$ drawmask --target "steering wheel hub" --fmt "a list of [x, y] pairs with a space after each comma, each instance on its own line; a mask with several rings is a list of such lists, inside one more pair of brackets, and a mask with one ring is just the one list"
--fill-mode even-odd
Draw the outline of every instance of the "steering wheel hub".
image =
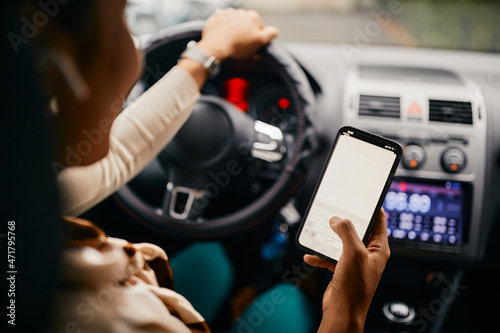
[[239, 111], [230, 103], [221, 98], [214, 96], [203, 96], [195, 105], [191, 116], [173, 139], [158, 156], [161, 165], [171, 181], [178, 185], [201, 189], [206, 183], [206, 175], [210, 172], [215, 172], [224, 167], [232, 160], [239, 161], [246, 157], [241, 152], [246, 150], [238, 148], [251, 146], [253, 139], [253, 119], [246, 114]]
[[228, 138], [233, 135], [232, 125], [223, 107], [217, 103], [213, 103], [200, 101], [196, 104], [190, 117], [171, 142], [164, 150], [165, 154], [179, 165], [183, 167], [199, 169], [212, 166], [215, 164], [228, 153], [231, 144]]

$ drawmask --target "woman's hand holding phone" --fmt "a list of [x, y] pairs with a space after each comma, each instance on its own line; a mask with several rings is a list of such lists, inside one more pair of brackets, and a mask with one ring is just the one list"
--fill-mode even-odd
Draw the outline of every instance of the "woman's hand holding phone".
[[390, 255], [387, 233], [385, 211], [381, 209], [366, 247], [359, 237], [351, 221], [337, 217], [332, 217], [329, 222], [332, 230], [342, 239], [343, 251], [337, 263], [323, 259], [318, 256], [306, 254], [303, 259], [307, 264], [317, 267], [326, 268], [335, 273], [323, 297], [323, 318], [318, 332], [362, 332], [367, 312], [376, 289]]

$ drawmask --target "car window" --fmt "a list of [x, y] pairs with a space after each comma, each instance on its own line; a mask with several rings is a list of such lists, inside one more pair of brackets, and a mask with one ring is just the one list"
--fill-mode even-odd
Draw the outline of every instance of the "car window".
[[138, 35], [154, 33], [169, 26], [184, 22], [207, 19], [217, 8], [237, 7], [259, 10], [266, 24], [278, 26], [281, 40], [346, 43], [364, 47], [371, 45], [393, 45], [496, 52], [500, 52], [500, 0], [329, 0], [150, 0], [130, 0], [127, 9], [127, 18], [132, 31]]

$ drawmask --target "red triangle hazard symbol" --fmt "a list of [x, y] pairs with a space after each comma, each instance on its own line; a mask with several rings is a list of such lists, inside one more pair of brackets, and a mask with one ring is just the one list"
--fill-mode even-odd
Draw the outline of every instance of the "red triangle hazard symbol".
[[417, 116], [421, 116], [422, 114], [422, 110], [418, 103], [414, 101], [414, 102], [411, 103], [407, 110], [407, 114], [410, 115]]

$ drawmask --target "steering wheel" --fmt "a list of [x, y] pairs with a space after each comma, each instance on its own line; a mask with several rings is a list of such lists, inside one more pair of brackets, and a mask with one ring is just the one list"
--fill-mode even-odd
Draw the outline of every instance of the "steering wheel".
[[[260, 117], [243, 112], [225, 99], [202, 89], [202, 97], [195, 105], [191, 116], [172, 140], [149, 166], [133, 180], [116, 192], [115, 198], [128, 214], [148, 228], [171, 237], [186, 239], [214, 239], [234, 234], [256, 225], [268, 218], [286, 203], [300, 183], [305, 169], [305, 159], [315, 151], [317, 137], [313, 119], [315, 107], [315, 97], [305, 73], [288, 52], [275, 41], [260, 52], [260, 61], [230, 60], [223, 63], [221, 75], [234, 67], [258, 66], [279, 79], [288, 92], [289, 101], [294, 107], [295, 113], [280, 118], [276, 125], [267, 123], [268, 117]], [[167, 70], [174, 66], [189, 40], [200, 40], [203, 22], [193, 22], [166, 29], [145, 44], [146, 68]], [[133, 100], [160, 78], [147, 70], [130, 95], [128, 100]]]

